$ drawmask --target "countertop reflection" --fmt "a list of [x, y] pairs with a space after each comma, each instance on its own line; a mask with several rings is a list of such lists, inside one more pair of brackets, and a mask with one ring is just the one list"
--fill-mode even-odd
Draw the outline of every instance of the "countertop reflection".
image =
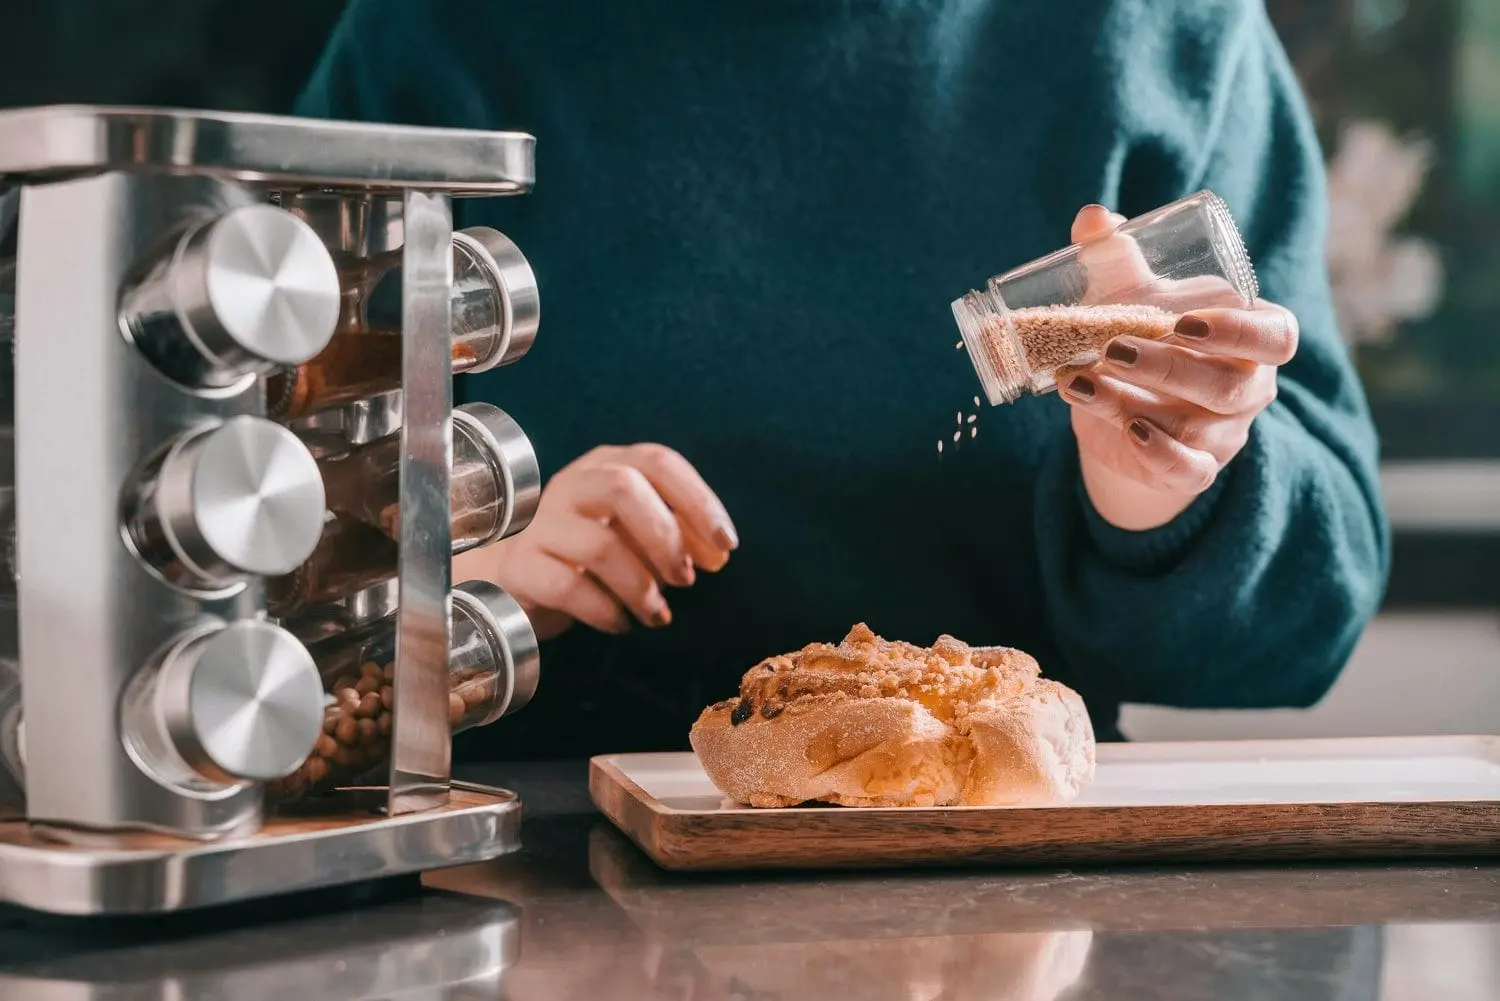
[[1133, 869], [1067, 872], [983, 870], [710, 877], [664, 874], [591, 810], [582, 764], [470, 770], [465, 777], [516, 788], [528, 804], [523, 853], [498, 862], [429, 874], [424, 886], [400, 881], [161, 921], [70, 923], [0, 912], [0, 997], [8, 1001], [86, 1001], [294, 999], [356, 1001], [419, 997], [426, 1001], [585, 1001], [793, 1001], [1261, 1001], [1476, 1001], [1500, 997], [1500, 867], [1467, 865]]
[[523, 909], [523, 953], [507, 984], [510, 999], [567, 998], [886, 1001], [1261, 1001], [1480, 1001], [1500, 997], [1500, 867], [1470, 865], [1187, 868], [1072, 871], [969, 870], [743, 877], [674, 875], [660, 870], [589, 808], [582, 766], [488, 770], [482, 778], [519, 788], [531, 812], [522, 856], [434, 876], [430, 882], [512, 901]]

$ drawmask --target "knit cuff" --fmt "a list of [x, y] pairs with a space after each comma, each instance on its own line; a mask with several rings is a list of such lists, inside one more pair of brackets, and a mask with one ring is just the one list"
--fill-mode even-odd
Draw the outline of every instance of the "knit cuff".
[[1098, 512], [1088, 495], [1081, 474], [1077, 480], [1077, 491], [1086, 529], [1096, 551], [1109, 563], [1131, 574], [1149, 575], [1166, 571], [1182, 559], [1204, 533], [1234, 472], [1232, 464], [1220, 472], [1214, 483], [1173, 520], [1157, 528], [1141, 531], [1126, 530], [1109, 523]]

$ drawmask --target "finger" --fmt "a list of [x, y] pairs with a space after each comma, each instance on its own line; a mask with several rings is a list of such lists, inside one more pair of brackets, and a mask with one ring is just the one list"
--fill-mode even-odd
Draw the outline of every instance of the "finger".
[[1212, 485], [1222, 467], [1217, 457], [1203, 450], [1191, 448], [1166, 432], [1146, 417], [1132, 419], [1123, 432], [1137, 452], [1141, 466], [1152, 478], [1153, 485], [1169, 491], [1197, 495]]
[[641, 472], [686, 525], [705, 540], [710, 540], [721, 550], [732, 551], [738, 547], [737, 532], [723, 504], [690, 463], [676, 451], [659, 444], [639, 444], [626, 449], [627, 460]]
[[1294, 356], [1298, 347], [1299, 330], [1295, 315], [1282, 307], [1264, 303], [1253, 309], [1210, 309], [1196, 310], [1181, 317], [1175, 326], [1174, 335], [1179, 342], [1201, 352], [1238, 358], [1266, 365], [1279, 366], [1289, 362]]
[[1120, 431], [1128, 431], [1135, 420], [1143, 419], [1191, 449], [1208, 453], [1221, 463], [1229, 461], [1245, 444], [1251, 415], [1222, 416], [1192, 404], [1131, 385], [1100, 370], [1073, 376], [1063, 387], [1062, 394], [1068, 402], [1105, 421]]
[[1180, 346], [1131, 337], [1122, 337], [1108, 343], [1104, 353], [1104, 372], [1132, 385], [1190, 403], [1216, 414], [1258, 413], [1274, 399], [1276, 394], [1276, 370], [1272, 367], [1225, 356], [1206, 355]]
[[1080, 210], [1074, 219], [1071, 229], [1071, 241], [1076, 244], [1083, 244], [1094, 241], [1111, 233], [1126, 221], [1125, 217], [1098, 204], [1091, 204]]
[[535, 542], [546, 553], [591, 575], [613, 598], [622, 603], [642, 622], [653, 627], [665, 626], [671, 621], [670, 609], [650, 568], [614, 529], [600, 522], [577, 516], [548, 523], [545, 530]]
[[691, 526], [679, 519], [686, 547], [694, 564], [711, 573], [715, 573], [723, 569], [729, 559], [730, 553], [699, 535]]
[[629, 632], [630, 624], [622, 605], [597, 582], [574, 566], [538, 549], [529, 548], [516, 551], [514, 560], [505, 560], [502, 574], [508, 590], [524, 605], [531, 604], [560, 612], [601, 632], [619, 634]]
[[623, 463], [613, 463], [579, 469], [573, 477], [570, 492], [573, 509], [586, 518], [609, 521], [627, 534], [661, 579], [686, 586], [691, 580], [691, 563], [677, 518], [640, 470]]
[[1073, 228], [1074, 241], [1079, 245], [1078, 262], [1087, 274], [1087, 291], [1083, 297], [1086, 303], [1116, 298], [1151, 281], [1155, 276], [1132, 235], [1119, 229], [1126, 223], [1124, 217], [1096, 205], [1086, 207], [1076, 216]]

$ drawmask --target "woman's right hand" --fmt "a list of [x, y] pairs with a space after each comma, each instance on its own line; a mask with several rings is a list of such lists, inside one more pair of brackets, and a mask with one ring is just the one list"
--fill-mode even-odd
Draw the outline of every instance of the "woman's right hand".
[[540, 639], [553, 638], [578, 621], [607, 633], [623, 633], [631, 627], [628, 613], [650, 628], [670, 623], [672, 613], [663, 593], [664, 586], [687, 587], [695, 582], [697, 569], [720, 571], [738, 544], [737, 533], [722, 503], [685, 458], [663, 445], [646, 443], [628, 446], [600, 446], [557, 472], [545, 486], [533, 522], [517, 536], [454, 558], [454, 580], [487, 579], [506, 589], [526, 610]]

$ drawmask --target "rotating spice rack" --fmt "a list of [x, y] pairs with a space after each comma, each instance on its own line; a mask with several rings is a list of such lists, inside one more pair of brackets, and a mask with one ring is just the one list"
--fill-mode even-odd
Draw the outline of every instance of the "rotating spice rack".
[[487, 724], [525, 705], [537, 683], [537, 641], [519, 605], [492, 584], [451, 582], [454, 546], [486, 544], [526, 528], [541, 488], [536, 458], [520, 428], [496, 407], [452, 408], [452, 375], [513, 362], [529, 348], [539, 312], [535, 281], [519, 249], [492, 229], [453, 232], [452, 198], [525, 194], [534, 182], [534, 139], [526, 134], [400, 127], [174, 110], [61, 106], [0, 112], [0, 247], [16, 248], [0, 265], [0, 396], [0, 901], [65, 914], [147, 913], [183, 909], [492, 859], [519, 847], [520, 802], [513, 793], [451, 781], [451, 735], [456, 727]]

